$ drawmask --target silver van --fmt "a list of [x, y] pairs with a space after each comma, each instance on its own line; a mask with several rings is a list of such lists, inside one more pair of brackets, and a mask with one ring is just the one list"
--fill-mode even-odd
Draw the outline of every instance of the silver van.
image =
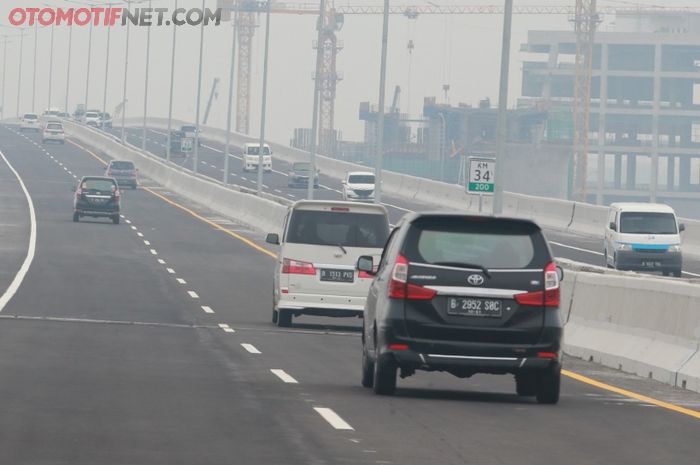
[[387, 210], [381, 205], [331, 201], [313, 201], [301, 200], [291, 206], [284, 222], [283, 235], [268, 234], [266, 242], [281, 246], [274, 274], [272, 320], [280, 326], [290, 326], [293, 316], [310, 315], [338, 317], [362, 316], [372, 277], [366, 273], [356, 271], [356, 262], [360, 256], [374, 256], [378, 262], [390, 231]]

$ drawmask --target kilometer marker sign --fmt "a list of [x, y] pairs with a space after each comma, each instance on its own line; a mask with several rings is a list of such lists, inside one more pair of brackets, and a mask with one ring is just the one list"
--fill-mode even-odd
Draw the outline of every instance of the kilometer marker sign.
[[468, 160], [468, 180], [467, 191], [470, 193], [493, 194], [495, 190], [495, 159], [491, 158], [484, 158], [470, 157]]

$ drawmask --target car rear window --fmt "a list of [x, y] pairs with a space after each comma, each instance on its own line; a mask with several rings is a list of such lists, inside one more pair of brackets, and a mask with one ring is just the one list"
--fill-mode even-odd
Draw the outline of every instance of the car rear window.
[[302, 171], [306, 171], [310, 170], [310, 163], [304, 162], [293, 163], [293, 169], [296, 170]]
[[49, 123], [47, 126], [48, 129], [55, 130], [62, 130], [63, 128], [61, 124], [57, 123]]
[[640, 212], [622, 212], [620, 218], [620, 232], [630, 234], [677, 234], [678, 232], [675, 216], [670, 213]]
[[389, 228], [387, 218], [380, 214], [302, 210], [295, 210], [292, 214], [286, 240], [290, 243], [295, 243], [317, 245], [340, 245], [350, 247], [383, 248], [389, 235]]
[[518, 221], [428, 217], [414, 222], [407, 238], [404, 253], [410, 261], [447, 266], [475, 265], [491, 269], [509, 269], [542, 268], [551, 260], [550, 254], [540, 230], [536, 225]]
[[[246, 154], [249, 155], [259, 155], [259, 147], [248, 147], [247, 150]], [[269, 147], [265, 146], [263, 150], [263, 155], [269, 155], [270, 153]]]
[[85, 114], [86, 117], [91, 118], [98, 118], [100, 114], [96, 113], [89, 112]]
[[348, 179], [349, 184], [350, 183], [357, 184], [373, 184], [375, 183], [375, 179], [374, 175], [350, 175]]
[[113, 181], [109, 180], [101, 179], [85, 179], [81, 185], [81, 189], [86, 190], [92, 191], [109, 192], [115, 190], [116, 186]]
[[38, 116], [35, 114], [25, 114], [24, 116], [24, 120], [25, 119], [31, 120], [38, 119]]
[[127, 161], [114, 161], [112, 162], [111, 163], [111, 168], [117, 170], [133, 170], [135, 165], [131, 162]]

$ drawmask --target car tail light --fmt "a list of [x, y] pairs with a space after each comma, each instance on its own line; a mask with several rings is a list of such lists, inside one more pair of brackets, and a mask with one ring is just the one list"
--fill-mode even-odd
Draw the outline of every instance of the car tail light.
[[285, 258], [283, 260], [282, 274], [316, 275], [316, 270], [313, 264], [311, 263], [296, 260]]
[[556, 359], [558, 358], [558, 354], [553, 352], [538, 352], [537, 356], [538, 358], [549, 359]]
[[391, 344], [387, 347], [391, 350], [404, 351], [409, 350], [409, 346], [406, 344]]
[[516, 295], [515, 300], [519, 305], [528, 306], [558, 307], [560, 304], [560, 284], [556, 266], [554, 263], [550, 263], [545, 269], [544, 276], [545, 291], [530, 292]]
[[431, 289], [416, 285], [407, 283], [408, 275], [408, 261], [404, 256], [399, 255], [392, 271], [389, 286], [389, 297], [395, 299], [420, 300], [430, 300], [434, 298], [437, 292]]

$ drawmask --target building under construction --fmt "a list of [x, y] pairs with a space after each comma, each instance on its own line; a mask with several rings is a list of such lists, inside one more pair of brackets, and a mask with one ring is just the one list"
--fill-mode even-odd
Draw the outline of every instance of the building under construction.
[[[692, 200], [700, 199], [700, 15], [687, 12], [671, 12], [619, 11], [612, 17], [603, 17], [593, 46], [589, 130], [589, 147], [586, 191], [589, 201], [604, 203], [620, 200], [665, 201], [692, 214]], [[559, 132], [571, 124], [571, 108], [574, 97], [576, 38], [573, 32], [531, 31], [521, 51], [531, 55], [523, 64], [522, 96], [520, 105], [547, 111], [549, 116], [546, 130]]]

